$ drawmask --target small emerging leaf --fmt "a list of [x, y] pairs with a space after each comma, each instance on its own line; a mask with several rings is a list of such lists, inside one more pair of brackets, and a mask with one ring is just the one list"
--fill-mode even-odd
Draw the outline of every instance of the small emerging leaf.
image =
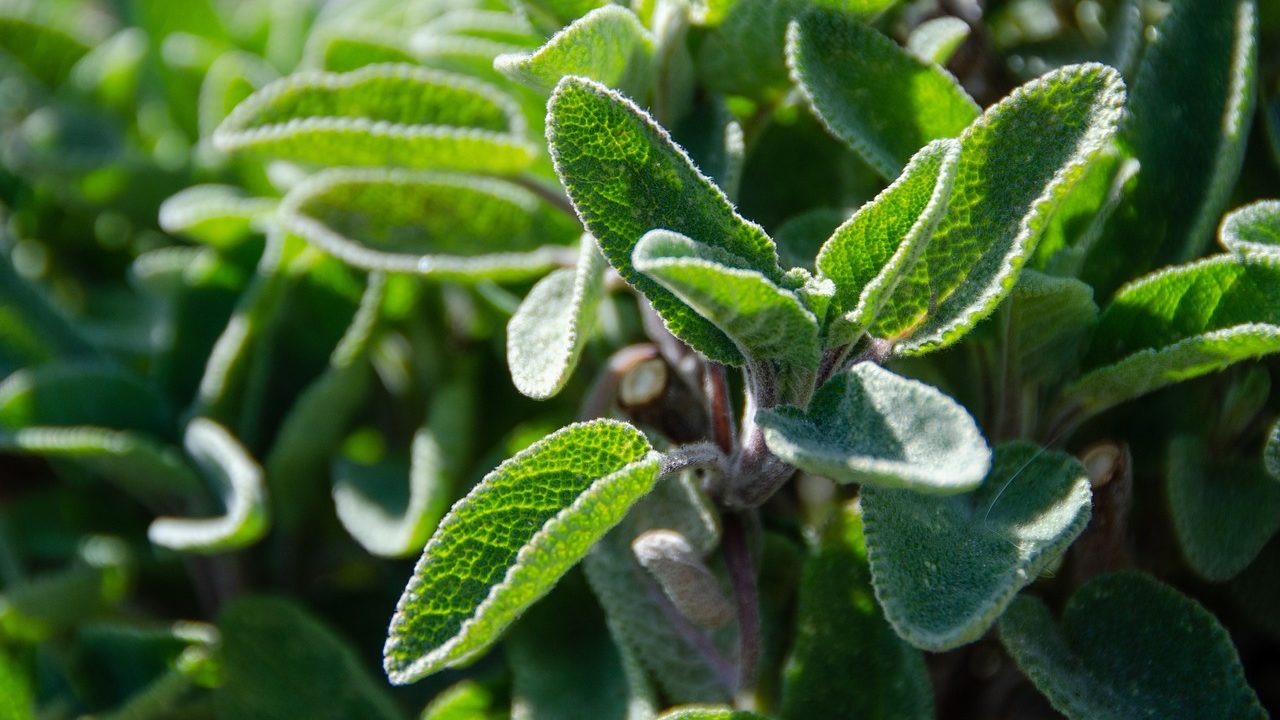
[[964, 20], [953, 16], [944, 16], [925, 21], [912, 30], [908, 38], [907, 50], [923, 62], [944, 66], [955, 52], [970, 34], [970, 27]]
[[556, 33], [547, 43], [532, 53], [508, 54], [495, 57], [494, 68], [508, 77], [540, 90], [549, 91], [566, 75], [585, 77], [637, 97], [644, 97], [652, 70], [653, 38], [632, 11], [616, 5], [607, 5], [591, 11]]
[[1276, 258], [1280, 256], [1280, 200], [1262, 200], [1240, 208], [1231, 212], [1223, 219], [1220, 231], [1221, 244], [1228, 250], [1244, 257]]

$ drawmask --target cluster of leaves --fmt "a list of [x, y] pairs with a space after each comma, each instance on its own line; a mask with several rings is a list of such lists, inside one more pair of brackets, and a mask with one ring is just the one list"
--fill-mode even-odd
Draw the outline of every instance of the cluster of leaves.
[[1269, 391], [1280, 336], [1280, 199], [1280, 111], [1280, 12], [1260, 0], [1023, 0], [959, 3], [930, 0], [394, 0], [44, 0], [0, 2], [0, 527], [0, 718], [322, 717], [728, 719], [991, 717], [1266, 717], [1280, 660], [1280, 404]]

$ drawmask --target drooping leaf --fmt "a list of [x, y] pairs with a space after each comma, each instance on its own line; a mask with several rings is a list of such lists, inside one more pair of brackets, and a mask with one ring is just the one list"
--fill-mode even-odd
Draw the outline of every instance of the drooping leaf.
[[129, 431], [119, 431], [93, 427], [66, 427], [28, 426], [15, 429], [0, 428], [0, 450], [18, 454], [28, 454], [46, 458], [70, 460], [118, 486], [138, 500], [149, 502], [162, 498], [189, 497], [199, 495], [203, 484], [176, 449], [158, 444], [145, 435]]
[[[818, 322], [794, 294], [777, 286], [762, 273], [749, 268], [748, 262], [722, 250], [667, 230], [654, 230], [645, 234], [636, 245], [631, 261], [634, 268], [654, 280], [711, 323], [733, 342], [743, 357], [752, 360], [776, 360], [802, 368], [816, 367], [819, 359]], [[713, 349], [693, 344], [694, 348], [710, 355]]]
[[522, 170], [536, 158], [537, 149], [524, 137], [527, 127], [516, 103], [491, 85], [462, 76], [411, 65], [372, 65], [347, 73], [299, 73], [276, 81], [242, 101], [213, 134], [214, 146], [223, 151], [251, 151], [284, 159], [332, 165], [383, 165], [502, 173]]
[[813, 9], [803, 15], [788, 28], [787, 59], [792, 76], [824, 124], [886, 178], [898, 177], [907, 161], [925, 145], [936, 139], [957, 137], [979, 115], [980, 109], [948, 72], [934, 64], [923, 62], [880, 32], [840, 11]]
[[103, 363], [69, 362], [51, 364], [21, 370], [10, 375], [0, 384], [0, 428], [18, 429], [37, 426], [61, 427], [76, 426], [93, 426], [117, 430], [134, 430], [164, 438], [171, 432], [172, 412], [167, 402], [154, 386], [123, 368]]
[[60, 29], [28, 18], [9, 10], [0, 15], [0, 52], [16, 61], [36, 79], [51, 90], [59, 87], [67, 78], [75, 64], [90, 51], [90, 46], [83, 41]]
[[384, 653], [386, 671], [393, 683], [408, 683], [445, 667], [460, 665], [482, 653], [527, 606], [547, 592], [611, 527], [621, 520], [630, 506], [651, 489], [658, 475], [658, 460], [643, 435], [624, 423], [601, 420], [570, 426], [552, 434], [502, 464], [453, 507], [427, 545], [393, 617]]
[[1104, 66], [1091, 64], [1065, 67], [1023, 86], [992, 108], [966, 130], [960, 140], [962, 147], [948, 208], [916, 267], [899, 285], [871, 330], [873, 335], [897, 342], [898, 353], [921, 354], [952, 344], [995, 308], [1010, 290], [1063, 193], [1079, 178], [1090, 158], [1109, 142], [1120, 117], [1125, 88], [1118, 73]]
[[1008, 333], [1012, 361], [1019, 375], [1028, 380], [1050, 383], [1058, 381], [1065, 377], [1077, 366], [1083, 355], [1089, 335], [1097, 322], [1099, 311], [1093, 300], [1093, 289], [1079, 280], [1048, 275], [1031, 270], [1025, 270], [1020, 274], [1009, 301]]
[[774, 283], [782, 278], [774, 245], [761, 228], [738, 215], [720, 190], [695, 168], [685, 153], [638, 106], [595, 82], [571, 77], [560, 81], [548, 105], [548, 137], [556, 170], [587, 230], [596, 237], [606, 258], [628, 282], [645, 294], [673, 333], [716, 361], [737, 365], [743, 360], [730, 338], [656, 282], [639, 272], [631, 262], [636, 243], [650, 229], [667, 229], [737, 256]]
[[184, 235], [215, 248], [225, 248], [233, 246], [254, 232], [262, 230], [262, 223], [276, 209], [277, 201], [271, 198], [249, 197], [233, 186], [208, 184], [189, 187], [167, 199], [159, 208], [159, 225], [168, 233]]
[[970, 27], [964, 20], [953, 16], [944, 16], [923, 22], [911, 31], [907, 44], [907, 50], [923, 62], [944, 66], [955, 52], [970, 34]]
[[[797, 610], [797, 637], [785, 670], [781, 707], [782, 720], [804, 720], [827, 717], [931, 720], [933, 716], [933, 692], [922, 654], [899, 638], [887, 622], [874, 596], [863, 536], [862, 521], [850, 508], [842, 508], [819, 550], [806, 561]], [[847, 677], [845, 682], [833, 682], [832, 677]]]
[[507, 364], [516, 388], [524, 395], [537, 399], [546, 399], [558, 393], [569, 380], [589, 336], [603, 289], [603, 260], [592, 237], [583, 235], [577, 268], [562, 268], [541, 279], [527, 294], [507, 325]]
[[862, 498], [867, 547], [876, 594], [890, 623], [905, 640], [922, 649], [940, 652], [981, 638], [1018, 593], [1056, 559], [1084, 529], [1090, 517], [1090, 488], [1086, 470], [1071, 456], [1018, 442], [997, 446], [990, 473], [976, 492], [948, 497], [932, 497], [905, 490], [864, 487]]
[[1280, 482], [1266, 473], [1257, 461], [1219, 460], [1211, 457], [1203, 441], [1194, 437], [1176, 437], [1169, 445], [1166, 489], [1175, 533], [1185, 558], [1196, 573], [1209, 581], [1222, 582], [1234, 577], [1251, 562], [1280, 527]]
[[1193, 600], [1149, 576], [1131, 571], [1102, 576], [1080, 588], [1067, 604], [1059, 626], [1044, 602], [1030, 596], [1017, 599], [1000, 622], [1000, 638], [1012, 657], [1055, 708], [1073, 720], [1116, 720], [1140, 717], [1178, 719], [1225, 717], [1262, 720], [1267, 714], [1246, 682], [1238, 655], [1227, 632], [1211, 614]]
[[250, 717], [271, 720], [302, 717], [334, 720], [359, 717], [374, 720], [397, 720], [402, 717], [383, 685], [372, 676], [369, 668], [346, 641], [294, 603], [273, 598], [251, 597], [238, 600], [224, 610], [218, 621], [222, 637], [223, 681], [214, 698], [219, 720]]
[[1277, 258], [1280, 254], [1280, 201], [1272, 200], [1262, 200], [1234, 210], [1223, 219], [1220, 231], [1220, 243], [1228, 250], [1244, 257]]
[[291, 190], [280, 206], [279, 219], [282, 226], [351, 266], [372, 270], [414, 273], [436, 278], [458, 280], [525, 278], [543, 273], [565, 253], [562, 245], [580, 233], [575, 221], [523, 187], [495, 178], [382, 169], [334, 169], [315, 174]]
[[1068, 395], [1088, 412], [1098, 412], [1169, 384], [1215, 372], [1238, 361], [1280, 351], [1280, 295], [1274, 291], [1280, 281], [1280, 261], [1259, 258], [1251, 260], [1225, 255], [1155, 272], [1122, 288], [1102, 314], [1084, 365], [1091, 370], [1067, 389]]
[[867, 361], [834, 376], [815, 393], [807, 411], [785, 406], [756, 413], [769, 448], [780, 457], [803, 470], [841, 482], [909, 489], [916, 492], [940, 495], [969, 491], [984, 480], [992, 456], [972, 416], [960, 405], [931, 386], [895, 374]]
[[533, 53], [499, 55], [494, 61], [494, 68], [512, 79], [543, 91], [551, 91], [562, 77], [571, 75], [589, 78], [634, 97], [643, 97], [649, 83], [652, 70], [653, 38], [649, 32], [630, 10], [616, 5], [605, 5], [586, 14], [561, 30]]
[[1229, 0], [1207, 3], [1196, 0], [1175, 0], [1158, 26], [1141, 59], [1121, 136], [1122, 143], [1141, 166], [1133, 192], [1115, 214], [1089, 256], [1084, 277], [1104, 297], [1137, 271], [1168, 263], [1187, 262], [1201, 254], [1226, 203], [1242, 163], [1256, 96], [1256, 6], [1254, 0]]
[[835, 347], [852, 342], [874, 319], [881, 305], [919, 258], [946, 209], [960, 148], [956, 141], [938, 140], [926, 146], [915, 155], [897, 180], [835, 230], [818, 253], [816, 263], [819, 278], [833, 280], [836, 289], [827, 328], [826, 346]]

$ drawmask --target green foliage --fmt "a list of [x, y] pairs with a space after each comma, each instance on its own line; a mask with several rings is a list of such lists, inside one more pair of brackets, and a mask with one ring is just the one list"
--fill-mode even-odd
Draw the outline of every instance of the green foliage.
[[1235, 210], [1224, 217], [1220, 231], [1220, 239], [1224, 248], [1241, 256], [1265, 258], [1280, 254], [1280, 202], [1263, 200]]
[[507, 76], [540, 90], [550, 91], [565, 76], [585, 77], [625, 92], [642, 92], [648, 84], [653, 51], [653, 37], [632, 12], [615, 5], [606, 5], [590, 12], [566, 27], [534, 53], [502, 55], [494, 60], [495, 68]]

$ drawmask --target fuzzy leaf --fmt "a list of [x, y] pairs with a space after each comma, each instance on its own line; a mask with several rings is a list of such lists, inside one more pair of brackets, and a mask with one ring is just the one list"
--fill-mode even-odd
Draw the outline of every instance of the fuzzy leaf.
[[[747, 261], [668, 230], [654, 230], [645, 234], [636, 246], [631, 259], [635, 269], [656, 281], [704, 318], [710, 321], [734, 343], [743, 357], [755, 360], [776, 360], [802, 368], [815, 368], [819, 361], [818, 322], [794, 294], [777, 286], [760, 272], [750, 269]], [[694, 343], [693, 348], [712, 354]]]
[[625, 280], [643, 292], [674, 334], [716, 361], [737, 365], [743, 363], [739, 351], [725, 334], [632, 265], [632, 253], [641, 236], [651, 229], [668, 229], [741, 258], [753, 269], [774, 283], [782, 279], [774, 245], [761, 228], [739, 216], [722, 192], [696, 169], [688, 157], [651, 118], [630, 101], [596, 83], [572, 76], [561, 81], [549, 101], [547, 133], [556, 170], [587, 230], [596, 237], [605, 256]]
[[1101, 236], [1109, 219], [1119, 206], [1139, 169], [1137, 161], [1126, 157], [1113, 146], [1103, 150], [1086, 166], [1083, 176], [1066, 194], [1049, 220], [1028, 267], [1062, 276], [1078, 276], [1087, 254]]
[[899, 354], [921, 354], [950, 345], [991, 312], [1010, 291], [1021, 268], [1033, 250], [1055, 206], [1081, 173], [1089, 159], [1109, 142], [1121, 114], [1125, 89], [1118, 73], [1104, 66], [1093, 64], [1062, 68], [1026, 84], [988, 111], [964, 132], [960, 140], [962, 147], [948, 208], [920, 260], [899, 286], [870, 332], [875, 336], [898, 342]]
[[462, 680], [437, 694], [419, 716], [419, 720], [509, 720], [510, 714], [506, 707], [498, 707], [499, 700], [493, 690], [473, 680]]
[[1102, 314], [1085, 366], [1093, 370], [1069, 387], [1066, 392], [1088, 412], [1098, 412], [1161, 387], [1223, 369], [1235, 362], [1280, 351], [1280, 295], [1274, 291], [1280, 281], [1280, 260], [1247, 260], [1225, 255], [1155, 272], [1122, 288]]
[[1211, 614], [1193, 600], [1146, 575], [1131, 571], [1102, 576], [1081, 587], [1067, 604], [1060, 625], [1055, 622], [1048, 607], [1038, 599], [1027, 596], [1014, 601], [1000, 623], [1000, 639], [1019, 666], [1056, 709], [1072, 720], [1115, 720], [1137, 718], [1183, 719], [1221, 717], [1262, 720], [1267, 717], [1252, 689], [1247, 686], [1240, 660], [1227, 632]]
[[406, 65], [373, 65], [348, 73], [302, 72], [274, 82], [246, 99], [225, 119], [212, 136], [215, 146], [222, 151], [251, 151], [284, 159], [331, 165], [385, 165], [504, 173], [522, 170], [534, 160], [538, 150], [525, 139], [526, 126], [516, 102], [490, 85], [462, 76]]
[[876, 593], [887, 617], [900, 636], [919, 648], [938, 652], [972, 642], [983, 635], [1022, 588], [1036, 579], [1080, 534], [1089, 520], [1091, 491], [1086, 471], [1073, 457], [1019, 441], [997, 447], [991, 471], [976, 492], [948, 497], [931, 497], [907, 491], [865, 486], [862, 497], [867, 546]]
[[807, 412], [790, 407], [762, 410], [756, 415], [770, 449], [786, 461], [802, 469], [840, 482], [900, 488], [937, 495], [969, 491], [981, 483], [990, 463], [990, 452], [974, 420], [961, 405], [931, 386], [895, 374], [866, 361], [834, 376], [815, 393]]
[[96, 363], [68, 362], [52, 364], [21, 370], [10, 375], [0, 384], [0, 428], [91, 426], [120, 430], [134, 430], [160, 437], [166, 437], [172, 426], [172, 413], [167, 402], [154, 387], [132, 373], [115, 366]]
[[224, 515], [210, 518], [158, 518], [148, 528], [148, 539], [154, 544], [181, 552], [204, 553], [219, 553], [252, 545], [266, 533], [269, 523], [267, 500], [261, 468], [240, 444], [221, 426], [204, 418], [196, 418], [188, 424], [184, 441], [185, 448], [196, 464], [212, 482], [223, 507]]
[[453, 507], [426, 546], [393, 616], [384, 652], [385, 668], [392, 682], [403, 685], [446, 667], [462, 665], [484, 651], [527, 606], [545, 594], [626, 512], [627, 508], [651, 489], [659, 471], [657, 457], [642, 434], [624, 423], [602, 420], [568, 426], [552, 434], [502, 464]]
[[563, 268], [555, 271], [538, 282], [523, 300], [507, 325], [507, 363], [515, 386], [524, 395], [537, 399], [550, 398], [560, 391], [568, 381], [578, 362], [596, 316], [596, 309], [602, 295], [604, 263], [592, 237], [583, 235], [577, 268]]
[[1201, 439], [1184, 436], [1173, 440], [1169, 446], [1166, 486], [1174, 529], [1184, 556], [1194, 571], [1209, 581], [1222, 582], [1234, 577], [1252, 561], [1280, 527], [1280, 482], [1266, 473], [1257, 461], [1219, 460], [1212, 457]]
[[674, 708], [660, 715], [658, 720], [770, 720], [765, 716], [747, 711], [738, 711], [726, 706], [695, 705]]
[[923, 62], [944, 66], [955, 52], [970, 34], [970, 26], [963, 20], [953, 16], [943, 16], [922, 23], [912, 30], [908, 38], [907, 50]]
[[259, 56], [252, 53], [236, 50], [231, 50], [221, 54], [209, 67], [201, 84], [198, 102], [198, 126], [201, 138], [207, 141], [211, 139], [218, 127], [234, 110], [241, 102], [279, 78], [279, 72], [269, 63]]
[[937, 65], [922, 62], [880, 32], [839, 11], [814, 9], [806, 13], [788, 27], [787, 58], [791, 74], [824, 124], [886, 178], [898, 177], [907, 161], [930, 141], [958, 136], [980, 114], [980, 109], [951, 75]]
[[332, 169], [315, 174], [291, 190], [280, 206], [280, 224], [348, 264], [363, 269], [414, 273], [434, 278], [457, 280], [528, 278], [543, 273], [565, 252], [560, 248], [547, 246], [564, 244], [580, 232], [575, 222], [528, 190], [503, 180], [463, 175], [383, 169]]
[[212, 247], [223, 249], [232, 247], [253, 233], [261, 231], [264, 220], [274, 212], [278, 202], [272, 198], [249, 197], [233, 186], [207, 184], [189, 187], [165, 200], [159, 209], [159, 224], [165, 232], [184, 235]]
[[27, 454], [46, 458], [71, 460], [116, 485], [139, 501], [152, 502], [159, 498], [189, 497], [201, 494], [203, 484], [176, 449], [158, 444], [145, 435], [128, 431], [117, 431], [94, 427], [63, 427], [29, 426], [16, 429], [0, 428], [0, 451]]
[[512, 79], [542, 91], [551, 91], [562, 77], [573, 75], [588, 78], [636, 97], [643, 97], [648, 87], [652, 70], [653, 38], [632, 11], [616, 5], [607, 5], [591, 11], [558, 32], [540, 48], [531, 53], [499, 55], [494, 61], [494, 68]]
[[1104, 297], [1137, 272], [1156, 265], [1189, 261], [1202, 253], [1230, 194], [1242, 164], [1256, 95], [1256, 6], [1254, 0], [1174, 0], [1142, 56], [1121, 135], [1122, 143], [1141, 165], [1133, 192], [1113, 217], [1102, 240], [1093, 247], [1084, 276]]
[[1049, 383], [1056, 382], [1069, 375], [1079, 363], [1091, 331], [1097, 323], [1099, 310], [1093, 301], [1093, 288], [1078, 280], [1048, 275], [1025, 269], [1019, 276], [1009, 302], [1009, 335], [1014, 366], [1023, 379]]
[[1220, 231], [1220, 242], [1226, 249], [1244, 257], [1280, 258], [1280, 200], [1262, 200], [1234, 210], [1223, 219]]
[[852, 342], [874, 319], [881, 305], [919, 258], [944, 212], [950, 194], [960, 147], [956, 141], [938, 140], [922, 148], [911, 160], [898, 179], [836, 229], [819, 251], [816, 261], [819, 279], [832, 279], [836, 288], [825, 343], [831, 348]]

